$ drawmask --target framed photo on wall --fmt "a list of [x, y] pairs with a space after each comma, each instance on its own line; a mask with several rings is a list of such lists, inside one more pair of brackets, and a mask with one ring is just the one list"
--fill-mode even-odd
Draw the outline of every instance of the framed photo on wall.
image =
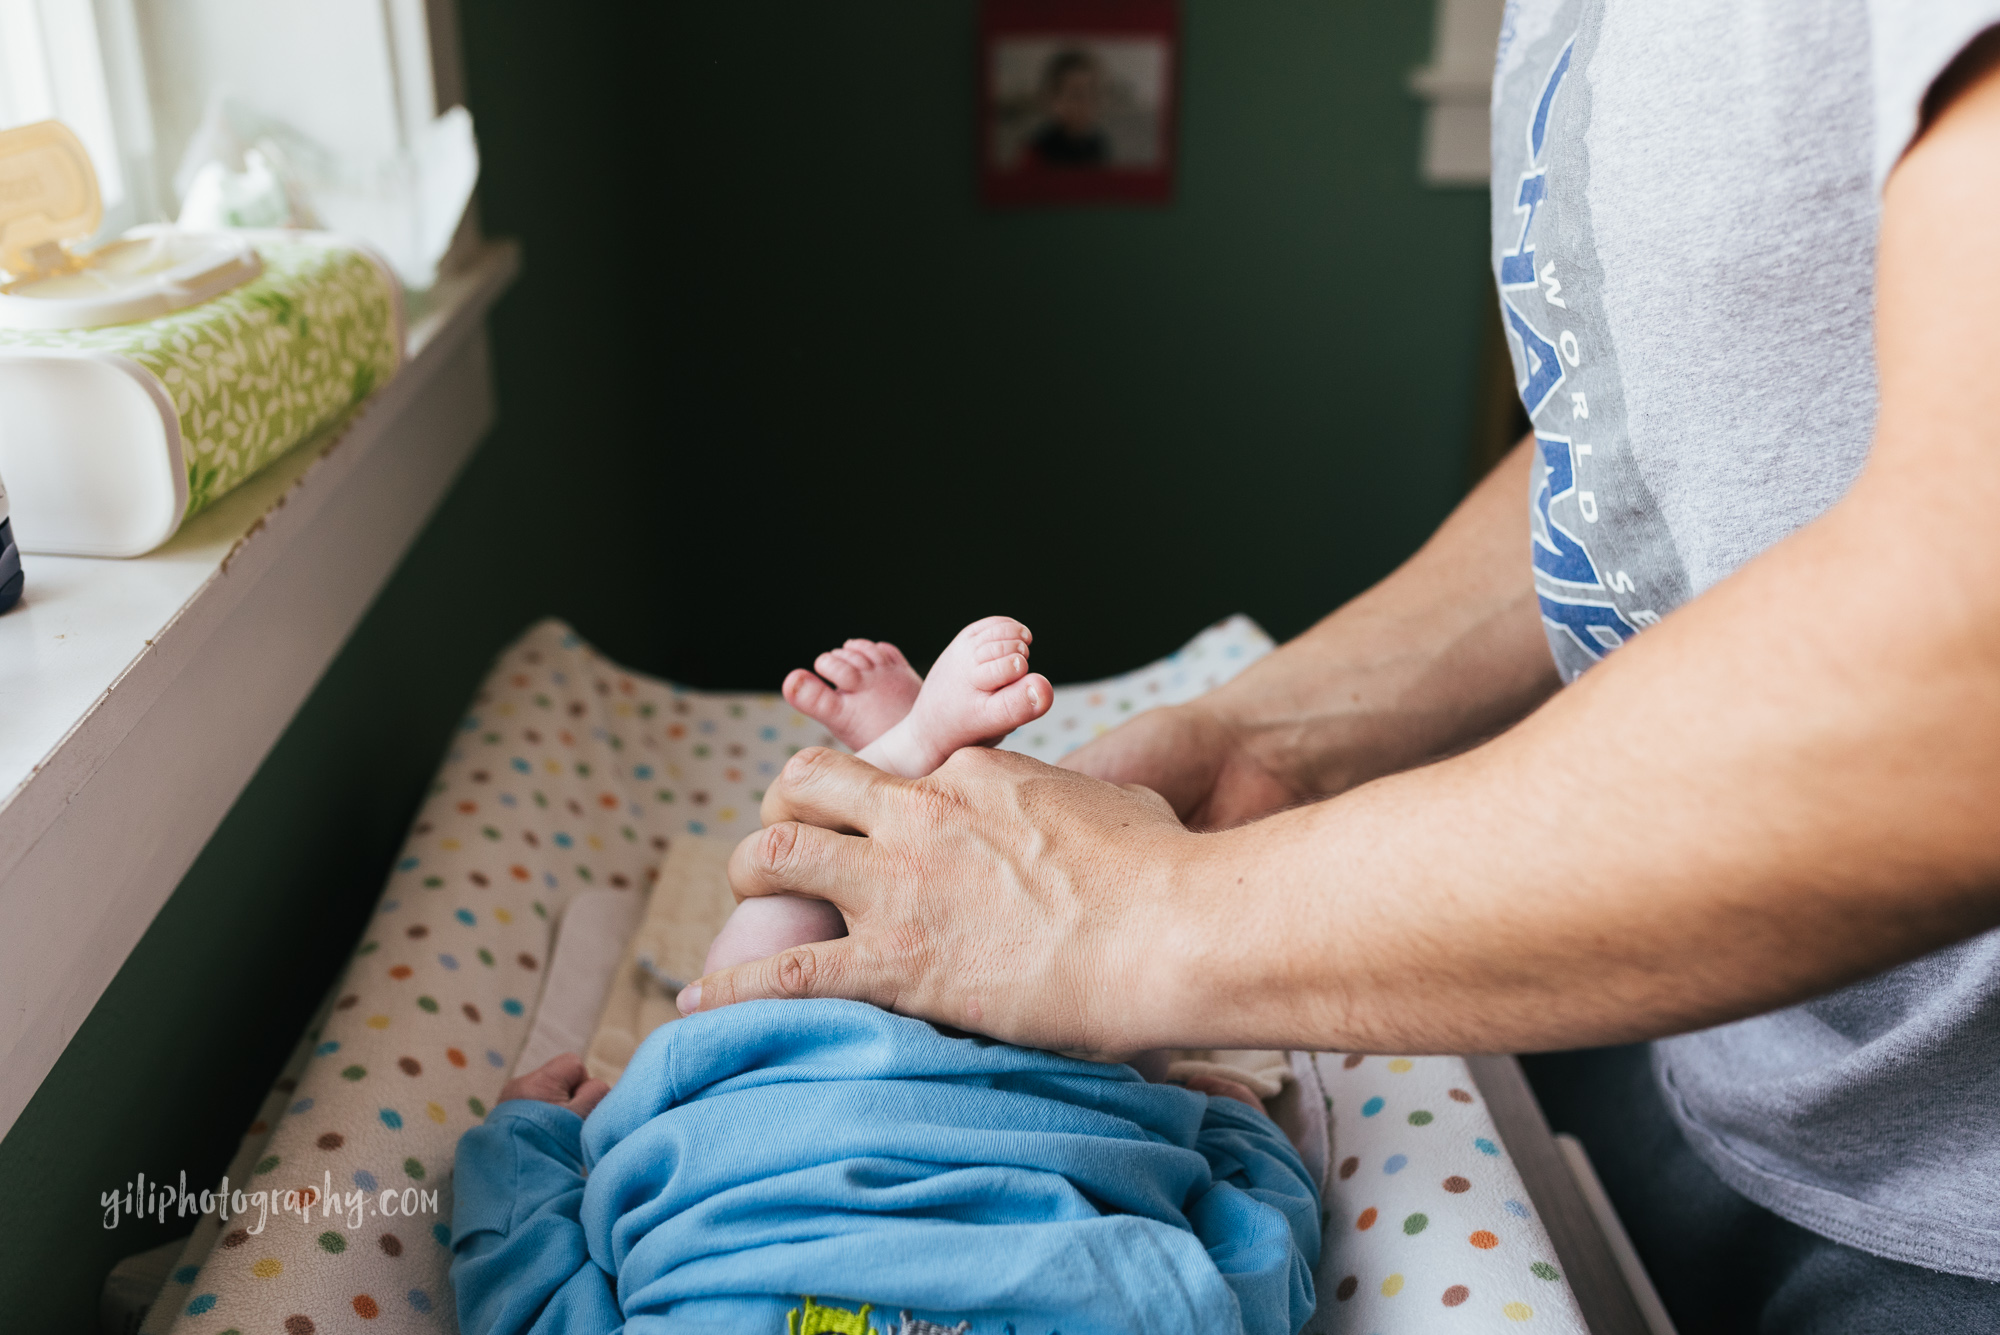
[[981, 20], [979, 138], [983, 198], [993, 206], [1168, 203], [1173, 197], [1181, 30], [1178, 0], [983, 0]]

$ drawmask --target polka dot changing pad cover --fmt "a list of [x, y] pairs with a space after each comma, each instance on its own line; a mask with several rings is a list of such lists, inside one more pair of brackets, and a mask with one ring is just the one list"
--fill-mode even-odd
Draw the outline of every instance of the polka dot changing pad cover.
[[[560, 622], [543, 621], [503, 653], [462, 722], [349, 967], [266, 1099], [228, 1170], [232, 1191], [290, 1193], [291, 1211], [204, 1216], [142, 1327], [143, 1335], [313, 1335], [331, 1332], [456, 1332], [448, 1274], [452, 1152], [461, 1133], [484, 1117], [528, 1032], [557, 922], [570, 893], [593, 888], [644, 894], [664, 852], [677, 838], [735, 840], [754, 830], [763, 789], [790, 753], [829, 739], [773, 694], [695, 692], [609, 663]], [[1577, 1333], [1586, 1329], [1521, 1181], [1461, 1059], [1319, 1054], [1310, 1063], [1334, 1123], [1318, 1310], [1307, 1330], [1372, 1335], [1445, 1329]], [[1173, 656], [1122, 677], [1058, 690], [1050, 713], [1005, 743], [1049, 762], [1142, 709], [1186, 700], [1232, 675], [1272, 646], [1262, 630], [1241, 616], [1212, 626]]]

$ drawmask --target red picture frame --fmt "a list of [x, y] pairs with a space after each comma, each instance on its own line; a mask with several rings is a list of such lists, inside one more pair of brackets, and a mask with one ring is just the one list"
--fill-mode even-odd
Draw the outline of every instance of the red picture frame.
[[1181, 31], [1179, 0], [983, 0], [980, 20], [978, 134], [982, 199], [993, 207], [1110, 204], [1155, 205], [1170, 203], [1174, 195]]

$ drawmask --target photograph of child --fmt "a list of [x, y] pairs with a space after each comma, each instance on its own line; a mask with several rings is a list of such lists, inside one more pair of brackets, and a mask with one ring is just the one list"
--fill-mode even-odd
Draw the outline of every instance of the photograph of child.
[[1040, 12], [1009, 13], [1019, 7], [995, 0], [989, 11], [983, 58], [982, 174], [989, 203], [1163, 202], [1171, 197], [1176, 34], [1171, 6], [1146, 5], [1078, 18], [1094, 27], [1074, 30], [1052, 25]]

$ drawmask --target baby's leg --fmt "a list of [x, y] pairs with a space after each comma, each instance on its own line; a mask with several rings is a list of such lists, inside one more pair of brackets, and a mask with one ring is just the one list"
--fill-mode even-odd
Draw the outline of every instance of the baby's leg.
[[796, 896], [767, 896], [747, 899], [739, 903], [708, 951], [703, 970], [704, 976], [718, 970], [772, 956], [795, 946], [840, 938], [848, 933], [838, 909], [826, 901]]
[[[939, 658], [928, 679], [919, 679], [894, 646], [855, 639], [815, 661], [819, 677], [800, 668], [786, 678], [782, 694], [799, 710], [820, 721], [869, 762], [903, 777], [923, 777], [961, 747], [995, 741], [1047, 711], [1053, 691], [1046, 679], [1026, 670], [1031, 632], [1012, 618], [990, 617], [964, 628]], [[703, 974], [773, 955], [794, 946], [846, 936], [846, 926], [837, 909], [824, 901], [788, 896], [747, 899], [740, 903], [709, 950]]]
[[794, 669], [781, 685], [781, 694], [794, 708], [826, 726], [843, 744], [857, 751], [877, 739], [910, 712], [923, 682], [895, 645], [852, 638], [841, 647], [818, 656], [813, 671]]
[[994, 615], [964, 628], [938, 659], [906, 716], [860, 751], [861, 758], [886, 771], [911, 779], [926, 776], [962, 747], [995, 743], [1014, 729], [1041, 716], [1052, 704], [1052, 688], [1045, 677], [1027, 671], [1031, 633], [1025, 625], [1011, 618]]

